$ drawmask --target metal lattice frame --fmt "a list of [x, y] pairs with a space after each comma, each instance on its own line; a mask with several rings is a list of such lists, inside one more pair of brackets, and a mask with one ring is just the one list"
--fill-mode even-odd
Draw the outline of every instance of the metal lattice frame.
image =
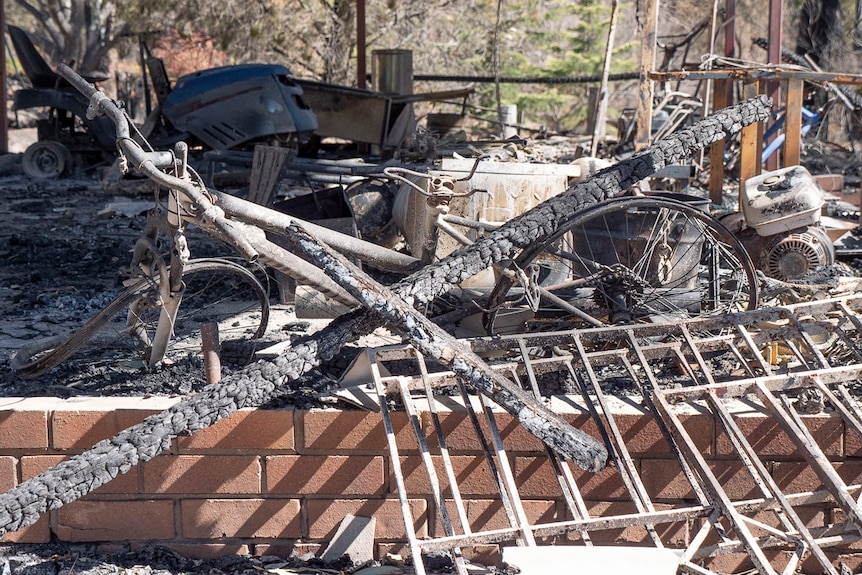
[[[825, 573], [838, 574], [826, 550], [858, 540], [862, 531], [861, 486], [845, 484], [803, 421], [791, 396], [816, 394], [862, 439], [862, 411], [848, 384], [859, 379], [862, 368], [862, 297], [850, 297], [669, 324], [608, 327], [566, 332], [503, 336], [470, 340], [473, 350], [481, 355], [492, 352], [503, 357], [491, 366], [537, 395], [547, 374], [563, 375], [579, 387], [584, 402], [608, 447], [609, 457], [637, 512], [620, 515], [590, 516], [567, 461], [546, 447], [545, 454], [558, 479], [569, 520], [532, 524], [527, 521], [489, 401], [476, 402], [454, 371], [430, 371], [421, 354], [407, 346], [392, 346], [367, 350], [379, 403], [388, 422], [387, 395], [397, 395], [412, 421], [444, 532], [443, 536], [418, 540], [405, 502], [409, 499], [398, 463], [401, 458], [389, 425], [390, 452], [414, 558], [431, 551], [450, 550], [459, 573], [466, 573], [460, 550], [474, 545], [502, 543], [533, 545], [541, 538], [578, 533], [577, 544], [592, 545], [591, 532], [637, 526], [645, 529], [650, 543], [657, 547], [673, 545], [656, 526], [684, 521], [701, 521], [686, 548], [682, 549], [681, 570], [692, 573], [710, 573], [703, 561], [725, 554], [745, 552], [759, 573], [792, 573], [810, 556]], [[605, 384], [625, 378], [664, 434], [697, 502], [660, 510], [653, 505], [609, 406]], [[511, 525], [503, 529], [472, 532], [457, 484], [436, 407], [443, 387], [460, 389]], [[821, 482], [819, 490], [784, 494], [728, 407], [729, 398], [757, 400], [800, 451]], [[691, 401], [713, 416], [731, 443], [734, 454], [755, 485], [760, 497], [742, 500], [730, 496], [702, 454], [672, 404]], [[445, 497], [418, 419], [418, 409], [429, 409], [439, 444], [438, 449], [451, 491]], [[806, 524], [797, 510], [806, 504], [840, 508], [847, 522]], [[391, 361], [410, 364], [416, 373], [389, 377], [381, 367]], [[785, 550], [783, 565], [768, 556], [772, 550]], [[447, 497], [459, 521], [453, 522]], [[717, 534], [717, 542], [709, 542], [710, 533]], [[726, 369], [730, 357], [735, 370]], [[419, 561], [416, 572], [425, 572]]]

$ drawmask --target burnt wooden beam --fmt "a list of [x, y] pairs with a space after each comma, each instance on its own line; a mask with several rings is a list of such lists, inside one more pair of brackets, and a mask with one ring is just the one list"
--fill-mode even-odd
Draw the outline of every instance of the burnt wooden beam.
[[609, 453], [602, 442], [575, 428], [513, 382], [496, 372], [466, 344], [447, 333], [386, 287], [377, 282], [344, 257], [320, 242], [295, 223], [287, 228], [287, 239], [307, 257], [367, 308], [408, 339], [420, 352], [441, 362], [516, 418], [519, 423], [549, 447], [587, 471], [596, 472], [604, 468]]

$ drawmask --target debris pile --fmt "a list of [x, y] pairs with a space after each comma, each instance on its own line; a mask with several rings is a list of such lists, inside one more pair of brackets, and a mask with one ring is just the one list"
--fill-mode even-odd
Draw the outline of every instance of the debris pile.
[[[76, 500], [169, 448], [176, 436], [197, 432], [239, 410], [279, 399], [291, 385], [362, 336], [384, 325], [410, 343], [363, 351], [367, 369], [362, 386], [344, 385], [337, 395], [382, 413], [415, 573], [426, 573], [426, 558], [443, 552], [459, 574], [468, 573], [465, 549], [488, 543], [536, 547], [542, 539], [572, 538], [592, 547], [593, 531], [638, 527], [656, 548], [675, 547], [660, 526], [691, 521], [701, 526], [677, 554], [677, 566], [690, 573], [710, 573], [710, 559], [730, 553], [746, 553], [759, 573], [790, 572], [812, 558], [824, 572], [839, 573], [830, 549], [850, 546], [862, 531], [855, 486], [844, 483], [799, 415], [828, 407], [862, 435], [862, 416], [847, 382], [857, 381], [862, 363], [862, 303], [852, 282], [821, 277], [836, 262], [830, 234], [819, 223], [824, 200], [809, 173], [797, 166], [750, 181], [741, 198], [742, 211], [718, 221], [701, 204], [682, 194], [627, 193], [645, 179], [769, 117], [770, 101], [761, 96], [719, 111], [608, 167], [580, 165], [581, 175], [549, 173], [564, 190], [520, 195], [495, 189], [480, 156], [458, 166], [327, 164], [336, 177], [354, 178], [348, 219], [323, 193], [308, 207], [298, 193], [287, 212], [273, 209], [281, 170], [304, 170], [292, 153], [262, 148], [252, 155], [251, 201], [211, 189], [190, 164], [185, 145], [169, 153], [146, 151], [129, 137], [129, 124], [116, 105], [63, 65], [59, 72], [88, 98], [91, 114], [105, 114], [115, 123], [122, 160], [169, 191], [163, 205], [149, 211], [147, 228], [136, 241], [127, 289], [69, 338], [22, 347], [12, 364], [23, 378], [54, 368], [124, 311], [127, 329], [143, 342], [147, 370], [158, 368], [179, 330], [178, 312], [199, 270], [235, 276], [259, 305], [257, 339], [265, 332], [269, 295], [251, 271], [223, 259], [192, 260], [186, 231], [191, 225], [228, 244], [248, 261], [261, 263], [322, 295], [320, 305], [336, 318], [315, 333], [284, 343], [273, 358], [254, 361], [162, 412], [0, 494], [0, 533], [32, 525], [41, 514]], [[459, 395], [474, 424], [511, 527], [473, 533], [453, 477], [443, 430], [433, 417], [437, 446], [430, 448], [416, 416], [420, 403], [434, 414], [440, 393]], [[621, 381], [663, 432], [695, 503], [657, 507], [629, 451], [609, 403], [609, 390], [618, 391]], [[572, 520], [536, 524], [527, 517], [496, 420], [498, 407], [541, 441]], [[724, 402], [742, 396], [756, 398], [805, 457], [824, 487], [816, 492], [784, 493]], [[390, 419], [391, 397], [403, 406], [411, 420], [445, 536], [417, 538]], [[681, 401], [698, 405], [718, 422], [760, 495], [743, 499], [728, 494], [672, 405]], [[635, 512], [591, 516], [574, 477], [579, 472], [615, 474]], [[542, 393], [547, 380], [574, 392], [595, 433], [590, 435], [551, 409]], [[356, 554], [370, 527], [364, 518], [353, 517], [330, 546]], [[840, 523], [826, 513], [818, 526], [800, 517], [798, 506], [826, 503], [848, 520]], [[390, 221], [398, 221], [407, 249], [395, 249], [399, 239], [386, 230]], [[841, 296], [787, 304], [802, 293]], [[340, 231], [338, 226], [363, 229], [371, 242]], [[401, 361], [400, 375], [388, 376], [383, 362]], [[391, 212], [377, 213], [381, 197], [393, 201]], [[209, 162], [236, 161], [236, 156], [209, 155]], [[172, 245], [167, 259], [158, 243], [163, 238]], [[783, 565], [766, 555], [785, 550]], [[332, 391], [328, 382], [319, 381], [314, 392]], [[153, 328], [143, 321], [148, 312], [158, 318]], [[299, 219], [303, 208], [315, 217]], [[379, 182], [397, 182], [397, 191]]]

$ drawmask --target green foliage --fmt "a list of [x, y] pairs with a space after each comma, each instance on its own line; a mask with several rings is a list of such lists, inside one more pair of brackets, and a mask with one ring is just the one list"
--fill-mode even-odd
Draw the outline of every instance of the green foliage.
[[[501, 77], [544, 77], [567, 78], [590, 76], [600, 77], [604, 61], [609, 29], [611, 10], [607, 2], [592, 0], [576, 3], [566, 0], [547, 0], [543, 2], [522, 2], [506, 10], [501, 21], [498, 48]], [[525, 114], [525, 123], [541, 124], [555, 131], [575, 130], [584, 120], [587, 110], [588, 88], [597, 84], [560, 83], [551, 85], [521, 84], [501, 84], [500, 89], [500, 104], [516, 104]], [[614, 47], [611, 73], [636, 71], [637, 63], [631, 53], [635, 40]], [[496, 109], [495, 88], [486, 86], [480, 89], [481, 101], [486, 108]], [[624, 2], [617, 8], [622, 11]]]

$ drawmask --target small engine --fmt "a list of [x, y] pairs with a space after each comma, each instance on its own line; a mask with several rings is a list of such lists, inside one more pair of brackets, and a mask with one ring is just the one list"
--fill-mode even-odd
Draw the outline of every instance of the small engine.
[[798, 231], [774, 237], [763, 250], [760, 255], [762, 271], [769, 277], [785, 281], [792, 281], [802, 278], [812, 271], [820, 267], [828, 266], [834, 264], [834, 251], [828, 236], [822, 228], [816, 227], [807, 227]]
[[817, 268], [834, 264], [835, 258], [833, 245], [825, 230], [817, 225], [824, 202], [823, 193], [808, 171], [803, 166], [794, 166], [752, 177], [745, 182], [741, 199], [741, 213], [723, 220], [736, 234], [745, 247], [756, 266], [768, 277], [783, 281], [791, 282], [801, 279]]

